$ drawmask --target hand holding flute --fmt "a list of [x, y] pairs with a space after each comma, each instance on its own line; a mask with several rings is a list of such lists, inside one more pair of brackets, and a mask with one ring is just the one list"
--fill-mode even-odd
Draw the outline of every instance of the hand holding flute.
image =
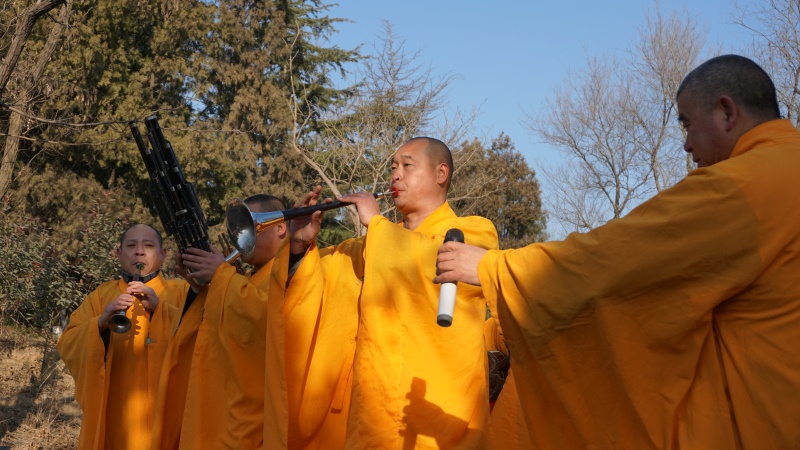
[[291, 253], [296, 254], [303, 253], [315, 239], [321, 228], [322, 211], [338, 208], [352, 204], [356, 205], [360, 221], [366, 227], [373, 217], [380, 214], [380, 209], [377, 200], [388, 195], [395, 196], [397, 192], [393, 189], [387, 192], [377, 193], [362, 192], [344, 195], [340, 197], [335, 201], [329, 201], [318, 204], [322, 187], [318, 186], [308, 194], [300, 205], [295, 205], [295, 209], [284, 211], [286, 220], [292, 220], [289, 226], [291, 241]]

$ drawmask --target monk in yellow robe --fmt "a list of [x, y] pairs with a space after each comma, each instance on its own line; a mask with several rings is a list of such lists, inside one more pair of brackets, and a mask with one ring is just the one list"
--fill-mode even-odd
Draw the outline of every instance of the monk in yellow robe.
[[[528, 449], [533, 447], [531, 442], [515, 381], [512, 357], [512, 363], [508, 370], [502, 389], [496, 399], [491, 405], [490, 445], [486, 448], [501, 450], [514, 449]], [[485, 322], [484, 329], [487, 351], [497, 350], [507, 358], [509, 354], [502, 332], [496, 320], [490, 318]], [[492, 386], [490, 377], [490, 393]]]
[[636, 208], [630, 214], [585, 234], [571, 234], [565, 240], [499, 252], [450, 243], [440, 249], [437, 281], [459, 280], [481, 285], [494, 315], [498, 317], [513, 356], [516, 380], [535, 448], [728, 449], [783, 449], [800, 447], [800, 354], [797, 350], [800, 335], [800, 186], [796, 177], [800, 166], [800, 133], [780, 115], [773, 82], [761, 68], [747, 58], [727, 54], [701, 64], [684, 79], [677, 93], [679, 118], [687, 132], [684, 148], [699, 166], [682, 181]]
[[[266, 322], [269, 277], [273, 259], [287, 232], [285, 223], [259, 233], [254, 251], [242, 260], [254, 267], [248, 276], [239, 275], [231, 264], [224, 264], [224, 255], [190, 248], [182, 257], [183, 264], [193, 272], [185, 274], [195, 284], [197, 279], [210, 280], [186, 312], [182, 322], [176, 325], [176, 335], [171, 343], [161, 379], [158, 401], [163, 408], [158, 410], [153, 446], [165, 449], [219, 449], [257, 449], [262, 447], [264, 414]], [[244, 201], [253, 212], [282, 211], [283, 205], [277, 198], [266, 195], [255, 195]]]
[[[433, 138], [415, 138], [401, 146], [393, 157], [391, 185], [397, 191], [394, 201], [404, 220], [398, 225], [381, 216], [377, 201], [368, 193], [346, 195], [341, 200], [356, 204], [360, 220], [368, 229], [366, 236], [320, 251], [313, 244], [320, 221], [319, 213], [305, 222], [292, 223], [291, 254], [305, 255], [284, 294], [284, 321], [304, 320], [313, 325], [313, 335], [298, 333], [298, 328], [286, 326], [285, 358], [288, 407], [288, 448], [481, 448], [485, 443], [489, 413], [486, 351], [483, 340], [485, 302], [479, 290], [466, 285], [458, 287], [458, 300], [451, 328], [442, 328], [437, 323], [439, 288], [434, 284], [436, 252], [449, 228], [461, 228], [467, 242], [489, 249], [497, 248], [496, 228], [483, 217], [457, 217], [446, 201], [453, 161], [446, 145]], [[314, 191], [305, 203], [315, 203], [319, 190]], [[298, 300], [295, 290], [309, 296]]]
[[[106, 282], [93, 291], [71, 315], [69, 322], [58, 343], [58, 351], [75, 380], [75, 396], [83, 412], [79, 443], [79, 449], [149, 449], [157, 382], [169, 336], [169, 325], [188, 289], [188, 284], [182, 280], [164, 280], [159, 271], [166, 255], [160, 234], [154, 229], [144, 224], [136, 224], [124, 232], [116, 251], [123, 275], [122, 279]], [[131, 328], [123, 333], [111, 332], [109, 328], [111, 315], [122, 310], [130, 322]]]

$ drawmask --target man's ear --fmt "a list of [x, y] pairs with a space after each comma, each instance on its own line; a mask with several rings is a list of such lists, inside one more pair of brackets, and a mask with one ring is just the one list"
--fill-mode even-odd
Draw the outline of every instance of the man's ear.
[[436, 182], [442, 186], [446, 185], [448, 179], [450, 174], [449, 166], [445, 163], [441, 163], [437, 165], [436, 176]]
[[738, 106], [731, 97], [723, 95], [718, 100], [719, 106], [724, 114], [725, 121], [724, 126], [725, 131], [731, 131], [737, 123], [740, 118], [739, 110]]
[[277, 229], [276, 232], [279, 239], [285, 239], [287, 235], [287, 226], [285, 222], [284, 222], [277, 225], [276, 226]]

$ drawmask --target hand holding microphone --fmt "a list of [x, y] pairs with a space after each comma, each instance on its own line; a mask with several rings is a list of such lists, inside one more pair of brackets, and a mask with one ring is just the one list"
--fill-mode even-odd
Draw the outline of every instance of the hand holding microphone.
[[[440, 289], [440, 293], [437, 317], [437, 324], [442, 327], [448, 327], [452, 324], [457, 287], [456, 282], [446, 282], [441, 284]], [[447, 231], [444, 241], [445, 243], [453, 241], [457, 242], [464, 243], [464, 236], [462, 231], [456, 228]]]

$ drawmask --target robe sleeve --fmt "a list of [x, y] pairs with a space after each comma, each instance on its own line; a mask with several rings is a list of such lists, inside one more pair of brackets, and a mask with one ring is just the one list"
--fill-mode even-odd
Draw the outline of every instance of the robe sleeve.
[[[263, 434], [264, 362], [266, 339], [267, 290], [253, 283], [246, 277], [237, 273], [234, 266], [227, 264], [221, 264], [215, 273], [209, 285], [207, 299], [213, 299], [215, 306], [220, 308], [217, 330], [226, 361], [219, 362], [225, 365], [225, 378], [223, 382], [228, 411], [227, 418], [220, 428], [220, 439], [227, 448], [261, 448]], [[269, 271], [268, 267], [261, 269]]]
[[287, 448], [288, 424], [288, 413], [287, 384], [285, 372], [284, 341], [285, 335], [282, 314], [282, 308], [289, 269], [289, 240], [285, 240], [280, 246], [272, 264], [268, 288], [269, 294], [267, 314], [266, 347], [265, 364], [266, 368], [264, 383], [265, 387], [263, 435], [263, 448]]
[[730, 442], [729, 429], [717, 425], [730, 422], [717, 359], [708, 357], [714, 353], [712, 314], [715, 307], [747, 286], [764, 269], [758, 250], [757, 221], [737, 183], [723, 172], [699, 170], [625, 216], [585, 234], [572, 234], [563, 242], [533, 244], [522, 249], [488, 252], [479, 265], [479, 279], [494, 316], [499, 318], [513, 357], [513, 366], [529, 426], [540, 445], [577, 448], [631, 448], [672, 448], [679, 422], [691, 414], [697, 427], [682, 430], [701, 442]]
[[304, 445], [313, 439], [327, 441], [329, 445], [343, 439], [347, 411], [343, 411], [347, 399], [358, 324], [358, 302], [363, 274], [364, 238], [347, 240], [338, 246], [320, 249], [312, 245], [290, 282], [283, 307], [286, 337], [286, 375], [289, 388], [290, 424], [290, 443]]
[[[341, 368], [324, 367], [324, 371], [312, 380], [309, 379], [311, 368], [317, 349], [325, 285], [323, 257], [315, 244], [309, 248], [289, 280], [288, 276], [290, 256], [288, 239], [280, 248], [273, 264], [269, 285], [269, 296], [267, 340], [267, 363], [264, 438], [264, 448], [301, 448], [317, 435], [327, 416], [337, 379], [321, 384], [317, 378], [326, 379], [326, 374], [335, 372], [338, 377]], [[328, 255], [331, 250], [327, 249], [323, 252]], [[305, 392], [310, 382], [310, 390]]]
[[58, 342], [57, 348], [61, 357], [75, 380], [76, 388], [76, 399], [82, 406], [103, 396], [103, 384], [97, 382], [105, 377], [105, 366], [106, 349], [100, 334], [98, 326], [98, 320], [103, 311], [99, 297], [96, 291], [89, 295], [79, 307], [71, 314], [69, 323]]

